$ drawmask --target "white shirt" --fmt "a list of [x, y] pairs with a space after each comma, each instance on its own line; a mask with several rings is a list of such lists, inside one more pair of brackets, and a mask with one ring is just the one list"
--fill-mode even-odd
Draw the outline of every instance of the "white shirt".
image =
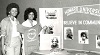
[[14, 22], [10, 17], [10, 20], [12, 24], [12, 37], [16, 37], [21, 35], [19, 34], [21, 33], [17, 32], [17, 28], [16, 24], [17, 26], [16, 18], [14, 18]]
[[31, 27], [37, 24], [37, 21], [34, 21], [34, 19], [32, 25], [28, 19], [26, 21], [21, 24], [26, 27]]

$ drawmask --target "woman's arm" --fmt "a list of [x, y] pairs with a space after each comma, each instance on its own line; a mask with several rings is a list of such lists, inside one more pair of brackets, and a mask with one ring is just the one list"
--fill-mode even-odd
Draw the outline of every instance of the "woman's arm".
[[7, 25], [5, 20], [3, 19], [1, 22], [1, 32], [2, 44], [2, 53], [5, 54], [5, 49], [4, 51], [5, 43], [4, 45], [5, 41], [4, 43], [5, 40], [4, 39], [6, 35], [6, 25]]
[[39, 33], [40, 32], [39, 34], [45, 34], [46, 32], [47, 26], [42, 27], [44, 28], [40, 27]]
[[6, 36], [6, 29], [7, 23], [6, 25], [7, 22], [3, 19], [1, 22], [1, 36]]

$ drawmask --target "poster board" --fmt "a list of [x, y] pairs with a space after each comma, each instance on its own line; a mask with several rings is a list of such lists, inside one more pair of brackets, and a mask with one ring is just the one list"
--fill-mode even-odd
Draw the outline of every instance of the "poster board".
[[[65, 28], [69, 27], [73, 28], [73, 38], [75, 39], [72, 40], [70, 40], [64, 39], [63, 43], [64, 41], [64, 48], [73, 49], [80, 50], [95, 51], [100, 52], [100, 49], [96, 48], [96, 35], [99, 35], [100, 33], [100, 7], [99, 9], [100, 5], [100, 4], [95, 4], [97, 5], [88, 5], [80, 6], [66, 7], [63, 8], [63, 32], [66, 32], [64, 31], [65, 29]], [[80, 44], [79, 42], [80, 38], [79, 37], [81, 36], [81, 32], [85, 32], [88, 34], [86, 34], [88, 38], [87, 44]], [[67, 34], [65, 33], [62, 34], [65, 35]], [[65, 37], [67, 36], [63, 36]]]
[[[51, 47], [51, 39], [49, 38], [56, 37], [58, 37], [56, 38], [60, 40], [59, 41], [58, 45], [59, 43], [59, 48], [63, 48], [63, 44], [62, 41], [63, 43], [62, 38], [63, 33], [62, 35], [63, 27], [63, 15], [62, 8], [39, 8], [39, 19], [40, 25], [43, 27], [41, 28], [46, 27], [45, 32], [41, 34], [40, 35], [40, 50], [50, 50], [51, 49], [50, 45]], [[46, 45], [47, 45], [47, 46], [46, 47]]]

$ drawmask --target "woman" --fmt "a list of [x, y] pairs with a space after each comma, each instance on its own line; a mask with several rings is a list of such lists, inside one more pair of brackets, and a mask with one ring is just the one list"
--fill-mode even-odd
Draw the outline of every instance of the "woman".
[[[33, 27], [37, 25], [37, 20], [36, 22], [37, 14], [37, 13], [35, 9], [33, 8], [27, 8], [24, 13], [24, 20], [25, 20], [22, 24], [23, 26], [28, 27]], [[25, 47], [26, 41], [24, 45], [25, 36], [23, 35], [22, 34], [23, 39], [23, 43], [22, 47], [23, 51], [22, 55], [24, 55], [27, 53], [24, 53], [28, 51], [25, 51]], [[26, 54], [31, 54], [29, 52]], [[30, 51], [31, 53], [31, 48]], [[38, 28], [39, 28], [39, 27], [38, 26]], [[37, 44], [38, 44], [38, 43], [37, 42]], [[38, 48], [39, 48], [39, 47], [38, 46]]]
[[[16, 19], [19, 13], [19, 8], [18, 4], [14, 3], [11, 3], [7, 6], [6, 11], [7, 17], [2, 20], [1, 23], [1, 35], [4, 41], [3, 44], [2, 48], [4, 48], [3, 50], [3, 54], [10, 55], [19, 55], [20, 53], [20, 43], [21, 45], [20, 40], [20, 34], [21, 33], [17, 32], [17, 24], [19, 24], [19, 21]], [[4, 47], [5, 45], [5, 48]]]
[[52, 49], [59, 48], [58, 43], [58, 41], [59, 43], [58, 38], [54, 37], [52, 40], [52, 44], [51, 47]]
[[37, 24], [36, 17], [37, 19], [37, 13], [35, 9], [33, 8], [27, 8], [24, 13], [24, 20], [25, 20], [22, 24], [23, 26], [28, 27], [32, 27]]
[[86, 32], [82, 32], [81, 35], [82, 41], [79, 42], [86, 44], [87, 41], [88, 43], [87, 39], [88, 41], [88, 37]]

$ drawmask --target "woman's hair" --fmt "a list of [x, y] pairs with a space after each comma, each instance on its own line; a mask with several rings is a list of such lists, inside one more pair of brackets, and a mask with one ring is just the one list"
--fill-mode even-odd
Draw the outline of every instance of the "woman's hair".
[[17, 8], [17, 12], [18, 12], [16, 16], [15, 15], [16, 19], [19, 13], [20, 13], [18, 4], [14, 3], [10, 3], [10, 5], [9, 3], [6, 9], [6, 15], [8, 16], [10, 11], [11, 11], [12, 8]]
[[100, 35], [97, 35], [97, 40], [99, 40], [100, 39]]
[[[67, 34], [71, 34], [72, 34], [72, 30], [69, 28], [67, 29], [66, 30]], [[69, 32], [70, 30], [70, 33]]]
[[58, 39], [59, 38], [54, 37], [52, 40], [52, 44], [54, 41], [55, 38], [57, 43], [59, 42]]
[[87, 33], [86, 32], [82, 32], [81, 35], [82, 38], [85, 34], [86, 39], [87, 37]]
[[34, 13], [34, 17], [33, 20], [36, 20], [37, 16], [37, 10], [36, 12], [35, 8], [27, 8], [24, 13], [24, 20], [26, 21], [28, 19], [28, 15], [31, 11], [32, 12]]

